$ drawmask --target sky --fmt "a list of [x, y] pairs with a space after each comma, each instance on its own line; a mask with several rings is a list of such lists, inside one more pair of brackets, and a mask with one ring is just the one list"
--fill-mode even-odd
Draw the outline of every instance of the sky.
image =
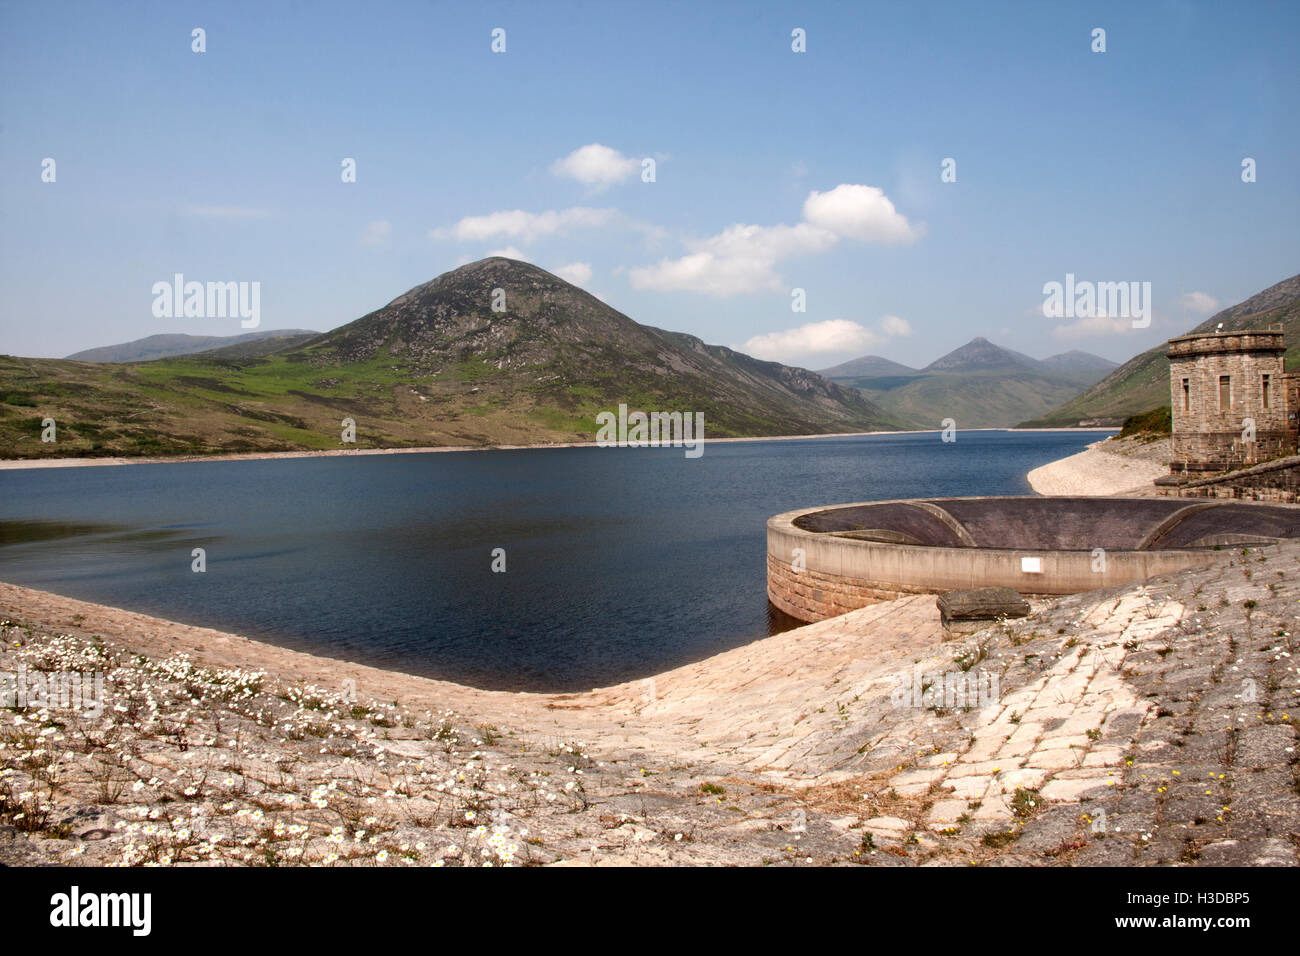
[[[1119, 362], [1300, 271], [1300, 5], [1294, 2], [994, 3], [531, 3], [0, 3], [0, 353], [47, 358], [167, 331], [217, 335], [242, 333], [239, 317], [156, 317], [155, 282], [258, 282], [261, 328], [335, 329], [460, 264], [494, 253], [525, 259], [576, 283], [640, 323], [686, 332], [772, 360], [818, 369], [867, 353], [919, 367], [977, 335], [1037, 357], [1079, 348]], [[1150, 283], [1150, 320], [1097, 308], [1059, 317], [1044, 316], [1045, 286], [1073, 281]]]

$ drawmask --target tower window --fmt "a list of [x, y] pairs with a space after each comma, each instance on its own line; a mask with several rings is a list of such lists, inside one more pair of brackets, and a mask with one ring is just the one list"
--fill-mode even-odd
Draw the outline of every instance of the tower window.
[[1231, 377], [1226, 375], [1219, 376], [1219, 410], [1222, 411], [1230, 410], [1232, 406]]
[[1270, 406], [1270, 374], [1262, 374], [1262, 407], [1267, 410]]
[[1190, 411], [1190, 378], [1182, 378], [1182, 404], [1184, 413]]

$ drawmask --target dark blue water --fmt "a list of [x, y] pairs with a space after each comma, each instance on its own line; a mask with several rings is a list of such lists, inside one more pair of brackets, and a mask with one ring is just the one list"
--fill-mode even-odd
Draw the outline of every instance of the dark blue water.
[[[0, 580], [259, 638], [290, 647], [495, 689], [576, 690], [641, 677], [753, 641], [770, 631], [765, 588], [765, 520], [776, 513], [814, 505], [889, 498], [1031, 493], [1024, 475], [1037, 466], [1080, 450], [1103, 432], [966, 432], [950, 444], [931, 434], [710, 444], [701, 458], [688, 460], [681, 449], [581, 448], [162, 464], [0, 472]], [[191, 571], [193, 548], [206, 549], [207, 572]], [[493, 548], [506, 549], [506, 573], [491, 571]]]

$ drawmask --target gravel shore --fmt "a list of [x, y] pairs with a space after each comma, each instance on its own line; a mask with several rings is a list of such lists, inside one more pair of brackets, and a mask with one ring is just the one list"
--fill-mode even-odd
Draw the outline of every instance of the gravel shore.
[[1112, 437], [1091, 445], [1082, 452], [1039, 467], [1029, 472], [1027, 478], [1032, 490], [1041, 495], [1082, 496], [1153, 495], [1152, 481], [1168, 472], [1169, 439], [1160, 439], [1155, 441]]

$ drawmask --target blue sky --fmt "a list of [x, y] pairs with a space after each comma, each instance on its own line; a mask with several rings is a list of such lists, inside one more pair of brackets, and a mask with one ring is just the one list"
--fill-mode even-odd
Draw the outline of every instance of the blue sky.
[[[568, 4], [522, 3], [0, 4], [0, 352], [47, 357], [160, 332], [238, 334], [239, 319], [155, 319], [151, 286], [182, 272], [188, 280], [261, 282], [261, 327], [335, 328], [463, 262], [505, 250], [571, 278], [636, 320], [814, 369], [869, 352], [918, 366], [978, 335], [1039, 357], [1077, 347], [1119, 361], [1300, 270], [1299, 3]], [[1115, 317], [1045, 319], [1043, 286], [1070, 273], [1080, 280], [1151, 282], [1155, 320], [1142, 331]], [[357, 182], [340, 181], [343, 158], [356, 159]], [[941, 162], [955, 158], [957, 182], [940, 182]], [[1257, 181], [1242, 183], [1242, 158], [1256, 160]], [[490, 51], [495, 27], [506, 29], [506, 53]], [[805, 29], [807, 53], [791, 51], [793, 28]], [[1095, 27], [1106, 29], [1106, 53], [1091, 52]], [[206, 53], [191, 51], [194, 27], [206, 30]], [[56, 160], [56, 182], [40, 181], [45, 157]], [[806, 290], [806, 312], [791, 311], [794, 287]], [[641, 161], [654, 158], [656, 182], [642, 182]]]

